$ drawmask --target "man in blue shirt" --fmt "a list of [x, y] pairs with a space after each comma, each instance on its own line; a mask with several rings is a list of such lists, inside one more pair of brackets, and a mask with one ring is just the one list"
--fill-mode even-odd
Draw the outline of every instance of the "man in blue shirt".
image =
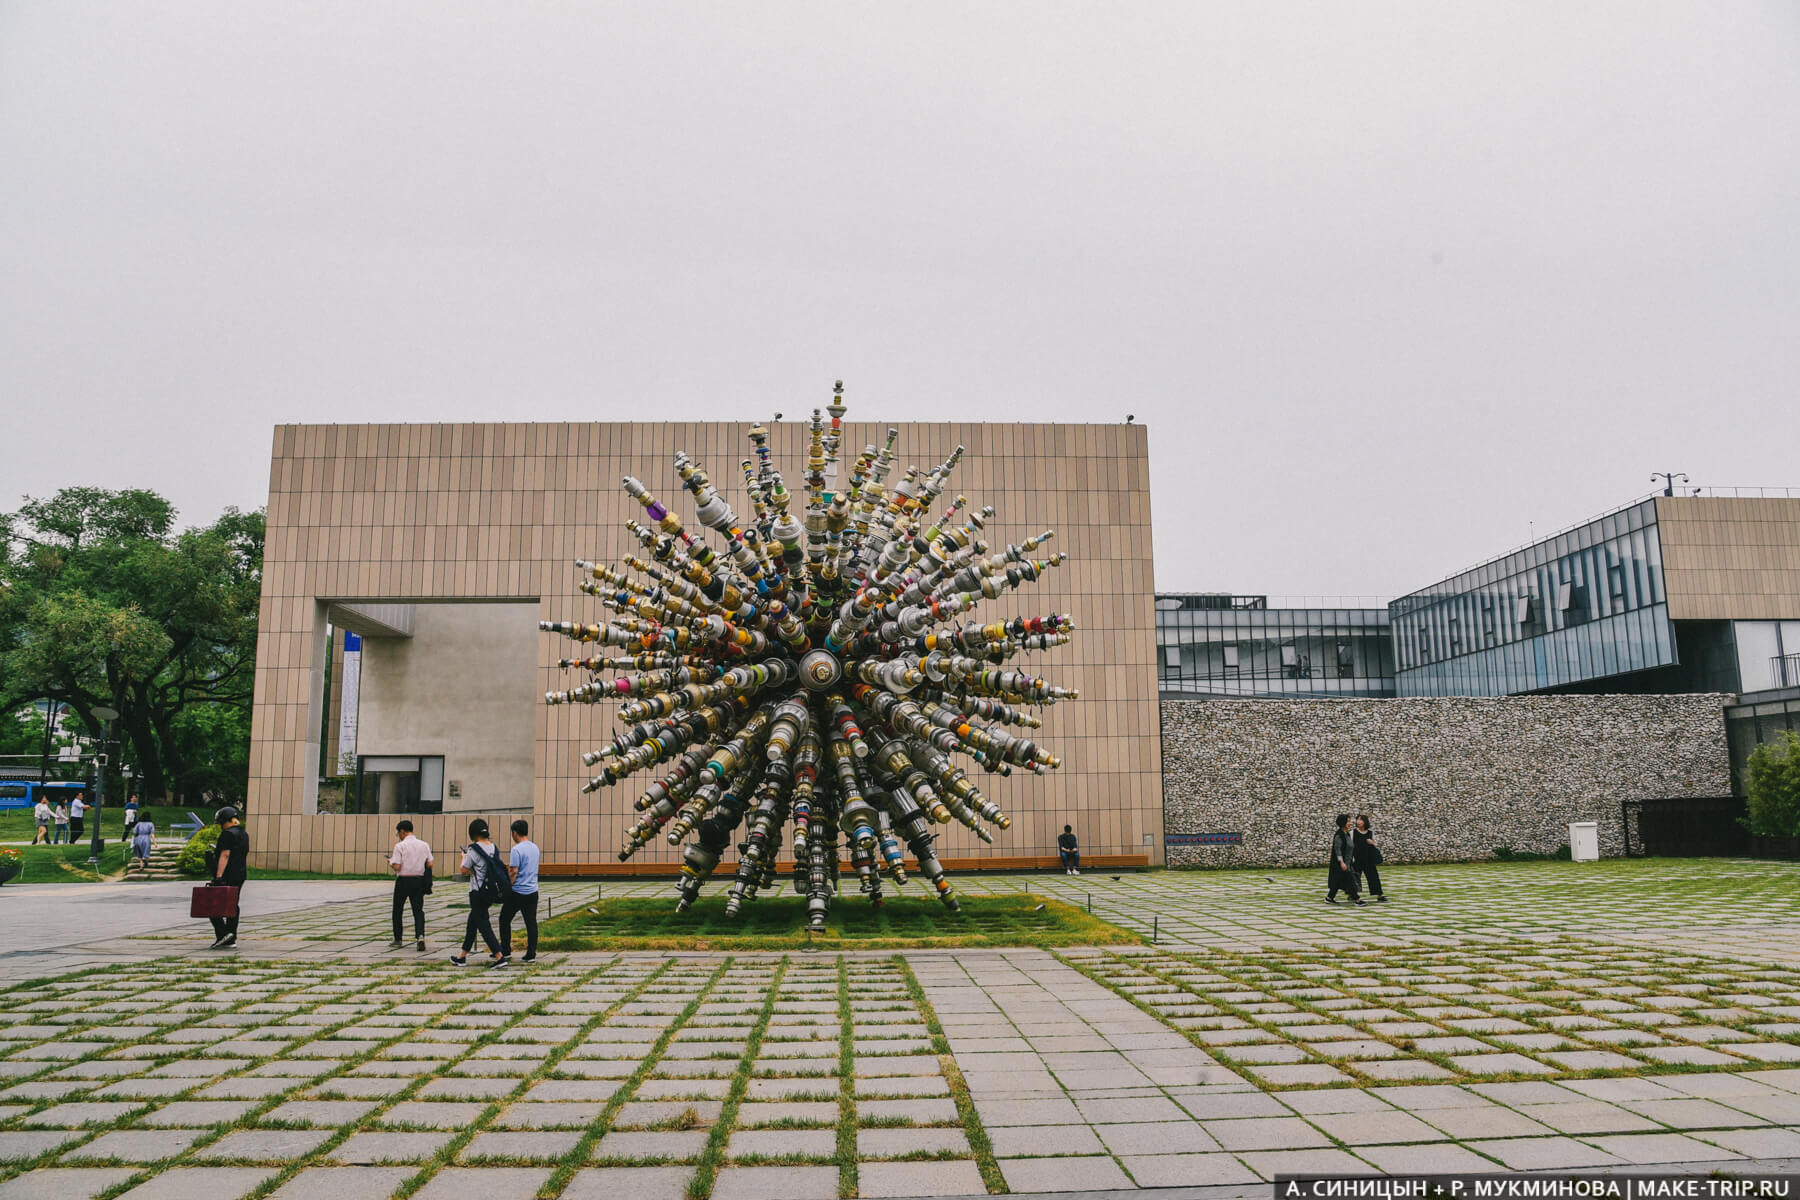
[[505, 966], [511, 958], [511, 924], [514, 914], [522, 915], [526, 926], [527, 946], [522, 962], [535, 962], [537, 945], [538, 876], [541, 850], [530, 838], [528, 822], [519, 818], [510, 826], [513, 844], [509, 857], [509, 872], [512, 882], [511, 894], [503, 901], [499, 918], [501, 955], [495, 966]]

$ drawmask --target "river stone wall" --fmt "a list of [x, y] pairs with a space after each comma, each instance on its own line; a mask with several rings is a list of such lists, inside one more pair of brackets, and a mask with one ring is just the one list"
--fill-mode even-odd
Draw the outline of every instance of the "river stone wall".
[[[1730, 781], [1722, 709], [1729, 695], [1695, 694], [1309, 700], [1165, 701], [1160, 704], [1167, 865], [1306, 866], [1324, 864], [1335, 813], [1368, 811], [1388, 861], [1489, 860], [1498, 847], [1551, 854], [1567, 841], [1570, 821], [1597, 821], [1603, 857], [1622, 854], [1621, 800], [1641, 798], [1729, 795]], [[1181, 834], [1242, 834], [1238, 845], [1180, 845]]]

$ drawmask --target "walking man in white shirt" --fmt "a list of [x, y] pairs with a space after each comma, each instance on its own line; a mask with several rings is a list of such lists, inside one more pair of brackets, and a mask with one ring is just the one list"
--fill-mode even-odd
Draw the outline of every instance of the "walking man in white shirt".
[[85, 793], [77, 791], [70, 805], [70, 838], [71, 844], [78, 843], [84, 834], [85, 815], [87, 807], [85, 801]]
[[395, 827], [400, 839], [395, 845], [389, 859], [389, 866], [396, 874], [392, 908], [393, 939], [389, 949], [399, 949], [403, 943], [403, 909], [410, 899], [414, 920], [417, 950], [425, 952], [424, 927], [424, 898], [429, 882], [427, 872], [434, 862], [430, 845], [413, 835], [413, 823], [409, 820], [400, 820]]

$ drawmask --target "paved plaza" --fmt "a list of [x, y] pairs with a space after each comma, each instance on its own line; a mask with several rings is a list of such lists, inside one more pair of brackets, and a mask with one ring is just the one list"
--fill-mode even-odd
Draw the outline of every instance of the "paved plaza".
[[[867, 1197], [1187, 1188], [1260, 1195], [1276, 1173], [1592, 1169], [1765, 1171], [1800, 1165], [1800, 870], [1785, 864], [1694, 862], [1393, 867], [1388, 905], [1326, 907], [1322, 871], [959, 878], [963, 893], [1048, 892], [1157, 939], [1141, 947], [837, 954], [553, 954], [500, 972], [449, 966], [442, 934], [461, 931], [453, 887], [431, 897], [431, 952], [387, 951], [387, 891], [379, 882], [252, 883], [241, 949], [209, 953], [202, 925], [184, 920], [185, 885], [51, 885], [0, 892], [14, 947], [0, 958], [0, 1197], [463, 1197]], [[667, 884], [558, 882], [546, 889], [555, 912], [615, 895], [657, 895]]]

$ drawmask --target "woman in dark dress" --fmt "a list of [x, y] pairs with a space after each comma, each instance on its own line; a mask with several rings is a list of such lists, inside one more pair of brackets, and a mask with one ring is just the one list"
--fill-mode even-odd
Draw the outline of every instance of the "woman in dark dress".
[[1336, 831], [1332, 839], [1329, 869], [1327, 902], [1335, 904], [1337, 891], [1343, 890], [1354, 904], [1361, 905], [1365, 903], [1361, 898], [1356, 870], [1355, 841], [1350, 828], [1351, 820], [1349, 814], [1338, 814], [1336, 821]]
[[1354, 865], [1368, 893], [1381, 903], [1386, 901], [1377, 867], [1383, 860], [1382, 852], [1373, 839], [1369, 817], [1366, 813], [1357, 815], [1354, 832]]

